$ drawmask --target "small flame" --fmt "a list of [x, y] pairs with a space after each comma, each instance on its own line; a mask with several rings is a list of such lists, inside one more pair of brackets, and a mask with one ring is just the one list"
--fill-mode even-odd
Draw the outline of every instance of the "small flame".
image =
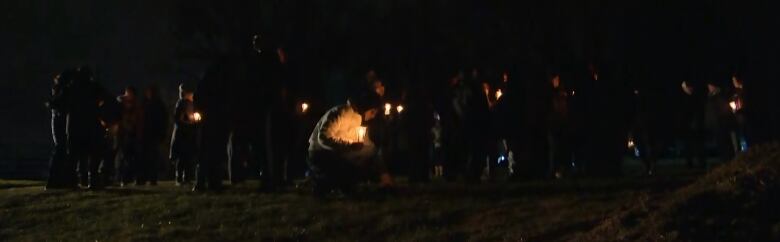
[[633, 148], [635, 147], [635, 143], [633, 139], [629, 139], [628, 142], [627, 147], [629, 148]]
[[202, 117], [200, 113], [198, 112], [194, 112], [192, 115], [192, 120], [196, 122], [198, 122], [202, 120]]
[[302, 113], [306, 113], [308, 111], [309, 105], [308, 103], [304, 102], [301, 105], [301, 109]]
[[729, 103], [730, 108], [731, 106], [732, 111], [736, 111], [737, 109], [737, 105], [736, 101], [732, 101], [730, 102]]
[[398, 105], [396, 108], [397, 112], [400, 114], [402, 111], [403, 113], [404, 107], [402, 105]]
[[384, 109], [384, 115], [389, 115], [391, 114], [392, 106], [390, 103], [386, 103], [384, 107], [385, 111]]
[[358, 127], [356, 130], [357, 139], [356, 139], [358, 143], [360, 143], [364, 142], [365, 138], [365, 136], [367, 129], [366, 127], [360, 126], [362, 127]]
[[503, 93], [501, 89], [498, 89], [496, 92], [496, 100], [500, 99], [503, 95]]

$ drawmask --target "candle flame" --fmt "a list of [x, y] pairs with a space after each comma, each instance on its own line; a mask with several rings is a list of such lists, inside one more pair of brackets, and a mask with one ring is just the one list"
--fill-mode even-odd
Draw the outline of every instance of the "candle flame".
[[405, 108], [401, 105], [398, 105], [396, 108], [398, 113], [401, 113], [404, 109]]
[[306, 113], [309, 107], [309, 104], [305, 102], [304, 101], [301, 105], [301, 109], [302, 113]]
[[498, 89], [496, 92], [496, 100], [500, 99], [503, 95], [503, 93], [501, 89]]
[[202, 120], [202, 117], [200, 113], [198, 112], [194, 112], [192, 115], [192, 120], [196, 122], [198, 122]]
[[364, 142], [365, 138], [365, 136], [367, 129], [367, 128], [362, 126], [356, 129], [356, 133], [357, 137], [356, 141], [359, 143], [360, 143]]
[[729, 102], [729, 105], [733, 111], [736, 111], [737, 109], [737, 105], [736, 101], [733, 101]]
[[385, 111], [384, 112], [385, 115], [390, 115], [392, 107], [392, 105], [390, 103], [386, 103], [384, 107]]

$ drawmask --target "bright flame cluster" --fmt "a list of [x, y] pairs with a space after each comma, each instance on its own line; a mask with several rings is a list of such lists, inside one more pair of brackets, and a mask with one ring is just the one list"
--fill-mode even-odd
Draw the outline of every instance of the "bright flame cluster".
[[[384, 106], [384, 115], [390, 115], [392, 112], [393, 107], [391, 103], [386, 103]], [[402, 105], [397, 105], [395, 108], [397, 113], [401, 114], [404, 110], [404, 106]]]

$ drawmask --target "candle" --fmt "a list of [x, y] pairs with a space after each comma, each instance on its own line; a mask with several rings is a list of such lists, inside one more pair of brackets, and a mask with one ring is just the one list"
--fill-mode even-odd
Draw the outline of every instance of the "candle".
[[732, 111], [736, 111], [737, 109], [737, 105], [736, 101], [732, 101], [730, 102], [729, 103], [730, 108], [731, 106]]
[[365, 140], [365, 136], [367, 129], [366, 127], [361, 126], [356, 129], [357, 140], [356, 138], [357, 143], [363, 143]]
[[503, 93], [501, 89], [498, 89], [496, 92], [496, 100], [500, 99], [502, 97]]
[[192, 115], [191, 119], [195, 122], [200, 122], [202, 119], [202, 117], [200, 113], [198, 112], [194, 112]]
[[305, 102], [304, 101], [301, 105], [301, 111], [302, 113], [306, 113], [309, 107], [309, 104]]
[[386, 103], [384, 107], [385, 109], [384, 114], [386, 115], [390, 115], [392, 107], [393, 106], [389, 103]]

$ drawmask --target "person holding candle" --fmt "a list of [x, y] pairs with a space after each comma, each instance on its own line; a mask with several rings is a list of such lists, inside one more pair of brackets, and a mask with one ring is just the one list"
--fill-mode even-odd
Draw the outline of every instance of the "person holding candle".
[[175, 168], [176, 186], [189, 183], [193, 176], [192, 169], [195, 158], [197, 146], [197, 124], [200, 120], [200, 114], [195, 111], [193, 101], [193, 94], [192, 90], [187, 88], [184, 84], [179, 84], [179, 99], [176, 104], [174, 114], [174, 127], [170, 146], [169, 159], [175, 162]]
[[376, 147], [371, 140], [366, 128], [363, 123], [372, 120], [376, 116], [381, 103], [377, 94], [373, 92], [363, 92], [348, 99], [347, 103], [334, 107], [324, 114], [315, 127], [309, 139], [309, 164], [311, 172], [311, 176], [314, 187], [313, 191], [315, 195], [322, 196], [334, 190], [339, 190], [349, 193], [365, 174], [379, 173], [380, 186], [384, 188], [393, 186], [393, 181], [381, 159], [376, 156]]

